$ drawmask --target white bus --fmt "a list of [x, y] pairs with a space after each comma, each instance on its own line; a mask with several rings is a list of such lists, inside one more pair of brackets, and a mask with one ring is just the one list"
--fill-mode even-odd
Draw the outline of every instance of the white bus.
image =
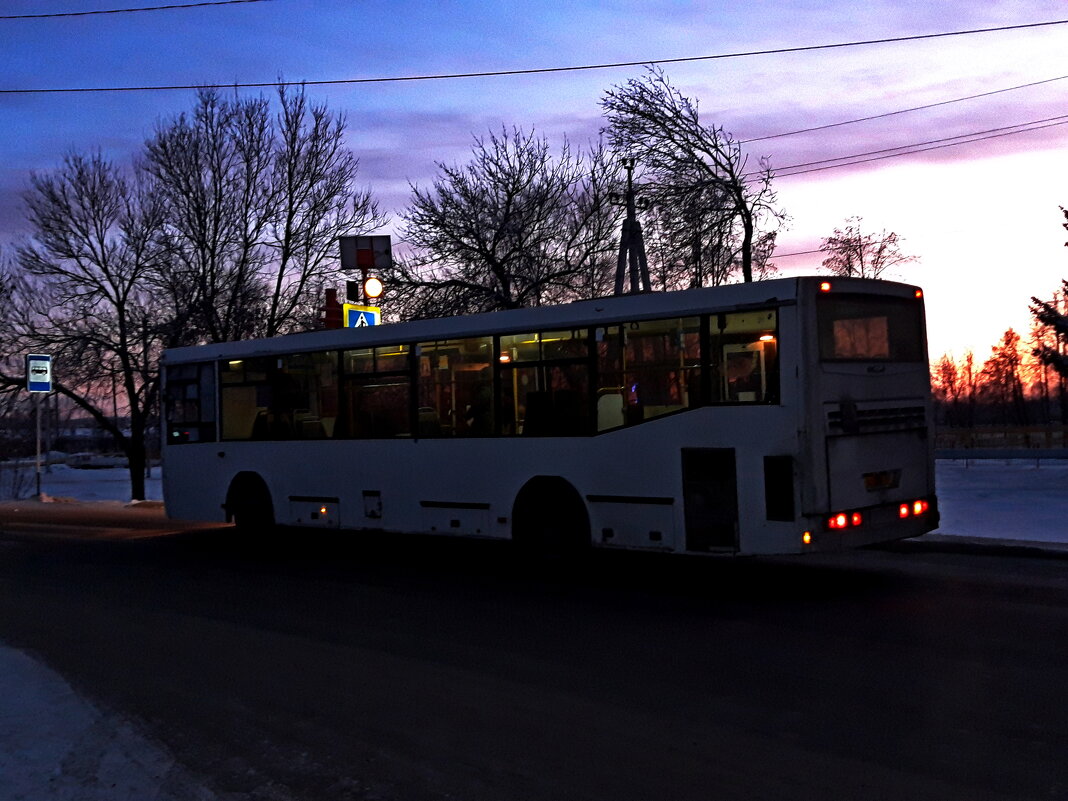
[[408, 532], [509, 539], [537, 548], [585, 546], [684, 553], [769, 554], [839, 549], [919, 535], [937, 526], [929, 379], [922, 291], [912, 285], [860, 279], [802, 277], [675, 292], [612, 297], [561, 305], [173, 349], [164, 354], [165, 403], [163, 488], [167, 511], [172, 518], [229, 521], [253, 531], [270, 525], [357, 530], [363, 538]]

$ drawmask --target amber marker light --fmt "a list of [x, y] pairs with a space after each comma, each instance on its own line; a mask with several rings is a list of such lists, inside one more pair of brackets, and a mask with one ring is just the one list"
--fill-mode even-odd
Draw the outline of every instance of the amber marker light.
[[831, 289], [831, 283], [826, 281], [819, 283], [819, 292], [829, 292]]
[[810, 545], [812, 542], [812, 533], [809, 531], [805, 531], [802, 536], [802, 541], [804, 545]]
[[327, 511], [327, 507], [323, 506], [324, 507], [321, 507], [319, 511], [321, 515], [326, 515], [328, 510]]
[[915, 298], [920, 299], [924, 298], [923, 297], [923, 293], [922, 289], [916, 289], [914, 293]]

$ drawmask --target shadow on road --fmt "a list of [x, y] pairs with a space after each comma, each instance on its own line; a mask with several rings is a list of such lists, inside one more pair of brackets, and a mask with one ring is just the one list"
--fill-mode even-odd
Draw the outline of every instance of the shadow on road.
[[81, 563], [121, 564], [127, 569], [189, 574], [204, 572], [297, 581], [318, 581], [430, 588], [440, 591], [590, 595], [620, 593], [651, 604], [669, 599], [771, 603], [863, 598], [889, 590], [899, 579], [866, 568], [863, 556], [805, 557], [715, 557], [596, 550], [564, 559], [550, 559], [523, 552], [509, 542], [361, 532], [333, 532], [280, 528], [249, 537], [231, 527], [216, 527], [137, 539], [50, 542], [27, 545], [25, 557]]

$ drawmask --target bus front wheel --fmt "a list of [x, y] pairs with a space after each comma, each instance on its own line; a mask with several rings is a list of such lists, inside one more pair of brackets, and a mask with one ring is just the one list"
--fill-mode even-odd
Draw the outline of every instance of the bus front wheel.
[[274, 527], [275, 521], [270, 493], [263, 479], [257, 473], [245, 472], [237, 474], [231, 484], [226, 499], [226, 512], [228, 521], [232, 521], [240, 534], [264, 534]]

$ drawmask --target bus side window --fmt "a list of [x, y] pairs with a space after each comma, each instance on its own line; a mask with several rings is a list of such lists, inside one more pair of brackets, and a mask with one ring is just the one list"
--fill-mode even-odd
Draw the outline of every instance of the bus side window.
[[499, 410], [502, 434], [529, 436], [584, 436], [590, 433], [591, 417], [589, 333], [586, 329], [504, 335], [500, 339], [500, 354], [498, 372], [501, 388]]
[[[701, 343], [700, 317], [688, 317], [635, 322], [600, 330], [598, 345], [598, 430], [604, 430], [618, 423], [621, 412], [623, 424], [635, 424], [705, 403], [702, 390]], [[613, 396], [616, 392], [620, 397], [620, 409]]]
[[360, 439], [406, 437], [411, 435], [412, 422], [409, 410], [411, 396], [410, 349], [409, 345], [394, 345], [345, 351], [344, 355], [341, 416], [335, 436]]
[[710, 316], [711, 367], [716, 378], [713, 389], [715, 402], [736, 403], [773, 403], [778, 401], [777, 316], [776, 310], [758, 310], [714, 315]]
[[417, 379], [418, 437], [467, 437], [492, 435], [494, 431], [493, 400], [493, 337], [477, 337], [466, 339], [419, 343], [417, 347]]
[[168, 442], [175, 444], [214, 441], [216, 437], [215, 422], [215, 363], [175, 365], [167, 368], [167, 385], [165, 403]]

